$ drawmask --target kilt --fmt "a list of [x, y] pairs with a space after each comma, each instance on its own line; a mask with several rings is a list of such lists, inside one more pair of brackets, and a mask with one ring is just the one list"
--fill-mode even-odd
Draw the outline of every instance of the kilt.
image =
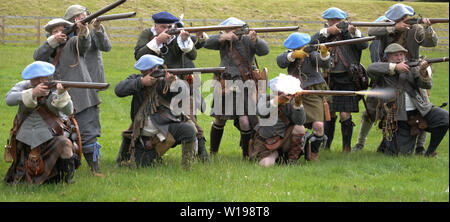
[[262, 159], [269, 156], [274, 152], [278, 152], [280, 154], [278, 158], [285, 158], [288, 156], [284, 154], [286, 154], [289, 152], [290, 148], [290, 143], [292, 134], [291, 133], [294, 127], [292, 126], [288, 128], [287, 127], [285, 135], [288, 134], [290, 135], [286, 138], [280, 138], [283, 140], [279, 147], [275, 149], [271, 150], [270, 150], [264, 145], [265, 143], [265, 138], [262, 137], [257, 134], [253, 137], [249, 146], [249, 158], [252, 160], [260, 161]]
[[[317, 121], [322, 122], [324, 121], [324, 109], [322, 96], [316, 95], [302, 95], [302, 104], [303, 104], [306, 116], [306, 120], [305, 124], [307, 125], [312, 124], [312, 123]], [[325, 83], [320, 83], [305, 88], [305, 90], [327, 90], [328, 88], [327, 84]]]
[[[359, 101], [362, 97], [358, 95], [356, 96], [332, 96], [332, 102], [330, 105], [330, 113], [339, 112], [359, 112]], [[329, 86], [331, 90], [352, 91], [356, 90], [356, 86], [352, 78], [349, 73], [345, 72], [346, 73], [330, 73], [329, 78]]]
[[17, 140], [17, 146], [16, 153], [17, 159], [12, 164], [8, 170], [5, 176], [4, 181], [8, 184], [18, 184], [22, 183], [37, 184], [41, 184], [49, 182], [58, 182], [60, 178], [59, 171], [59, 166], [58, 162], [60, 154], [62, 153], [64, 149], [68, 148], [72, 149], [72, 143], [67, 137], [63, 136], [57, 136], [52, 139], [40, 145], [40, 155], [42, 159], [45, 164], [44, 172], [40, 175], [36, 176], [31, 176], [27, 180], [27, 176], [25, 164], [31, 151], [30, 146], [27, 145]]
[[[257, 116], [256, 95], [256, 89], [240, 88], [228, 91], [227, 93], [221, 94], [222, 91], [216, 87], [214, 93], [214, 97], [210, 116], [217, 118], [221, 120], [235, 120], [235, 126], [239, 128], [238, 120], [240, 116], [248, 116], [252, 128], [257, 125], [258, 120]], [[240, 76], [235, 78], [231, 78], [228, 74], [223, 74], [223, 79], [228, 80], [241, 80]], [[217, 75], [213, 78], [217, 81], [220, 81], [220, 78]], [[232, 98], [232, 106], [226, 102], [227, 99], [230, 103]], [[216, 107], [217, 103], [221, 104]]]

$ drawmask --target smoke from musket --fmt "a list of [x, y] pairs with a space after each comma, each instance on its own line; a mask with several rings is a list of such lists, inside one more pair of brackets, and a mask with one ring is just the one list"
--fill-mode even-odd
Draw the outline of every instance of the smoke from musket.
[[369, 97], [375, 97], [384, 100], [388, 100], [392, 99], [395, 95], [395, 90], [392, 88], [375, 88], [377, 89], [373, 89], [365, 91], [357, 91], [356, 94], [363, 95], [363, 96], [365, 95]]

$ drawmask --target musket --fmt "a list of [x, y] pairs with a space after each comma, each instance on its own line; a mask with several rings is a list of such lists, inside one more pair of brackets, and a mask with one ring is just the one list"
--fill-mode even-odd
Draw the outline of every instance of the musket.
[[233, 29], [241, 28], [245, 25], [226, 25], [224, 26], [204, 26], [192, 27], [174, 28], [174, 27], [167, 30], [166, 33], [172, 35], [179, 34], [181, 31], [182, 30], [186, 31], [190, 33], [203, 32], [213, 31], [217, 31]]
[[327, 95], [336, 96], [358, 96], [358, 95], [362, 96], [366, 95], [382, 97], [383, 96], [388, 95], [392, 92], [388, 91], [383, 91], [369, 90], [353, 91], [327, 90], [302, 90], [298, 92], [296, 92], [296, 94], [307, 95], [314, 95], [329, 96]]
[[[77, 21], [81, 23], [84, 24], [91, 22], [94, 19], [111, 10], [124, 3], [127, 0], [119, 0], [109, 5], [90, 15], [79, 21]], [[77, 27], [77, 24], [75, 23], [70, 26], [66, 27], [65, 27], [63, 31], [61, 32], [67, 35], [75, 31]]]
[[345, 45], [352, 44], [356, 44], [364, 42], [371, 41], [376, 39], [376, 36], [370, 36], [368, 37], [364, 37], [351, 39], [336, 41], [322, 43], [316, 44], [311, 44], [305, 47], [304, 51], [308, 53], [319, 50], [320, 44], [329, 48], [332, 47]]
[[[396, 22], [349, 22], [347, 23], [357, 27], [376, 27], [395, 26], [396, 24]], [[405, 20], [404, 23], [411, 25], [418, 24], [422, 24], [424, 23], [422, 18], [412, 18]], [[429, 18], [429, 20], [431, 24], [440, 23], [449, 23], [449, 19], [447, 18]]]
[[56, 88], [56, 86], [59, 82], [65, 88], [80, 88], [99, 89], [106, 89], [109, 87], [109, 83], [88, 82], [82, 82], [68, 81], [52, 80], [48, 79], [50, 80], [45, 84], [50, 88]]
[[[428, 64], [444, 62], [448, 62], [449, 61], [449, 57], [441, 57], [443, 58], [438, 58], [424, 59]], [[405, 64], [409, 66], [409, 67], [413, 67], [421, 65], [419, 64], [424, 60], [420, 60], [418, 61], [406, 62]]]
[[128, 18], [133, 17], [136, 15], [136, 12], [129, 12], [127, 13], [121, 13], [117, 14], [103, 15], [98, 17], [97, 20], [98, 21], [104, 21], [115, 20]]
[[245, 25], [240, 29], [233, 32], [237, 35], [245, 35], [249, 34], [250, 31], [254, 31], [257, 33], [280, 32], [297, 31], [299, 28], [299, 26], [295, 26], [279, 27], [267, 27], [253, 28], [249, 28], [249, 26], [247, 25]]
[[166, 72], [168, 72], [175, 75], [186, 75], [196, 73], [222, 73], [227, 69], [224, 67], [206, 67], [204, 68], [183, 68], [163, 69], [159, 69], [153, 72], [151, 75], [156, 78], [163, 77], [164, 77]]

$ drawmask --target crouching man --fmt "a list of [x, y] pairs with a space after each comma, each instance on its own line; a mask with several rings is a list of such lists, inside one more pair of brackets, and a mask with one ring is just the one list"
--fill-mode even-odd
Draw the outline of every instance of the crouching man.
[[8, 170], [4, 179], [7, 184], [29, 183], [30, 184], [42, 184], [46, 182], [58, 182], [62, 181], [70, 183], [74, 175], [75, 170], [80, 164], [77, 154], [74, 153], [74, 146], [65, 133], [68, 127], [62, 122], [63, 114], [71, 115], [73, 111], [73, 105], [70, 96], [60, 83], [57, 86], [57, 90], [53, 93], [45, 83], [49, 81], [49, 76], [55, 72], [55, 68], [52, 64], [40, 61], [36, 61], [26, 67], [22, 73], [23, 81], [16, 84], [6, 95], [6, 103], [10, 106], [14, 106], [18, 105], [18, 112], [14, 121], [14, 125], [11, 131], [10, 153], [14, 161]]
[[[174, 97], [181, 93], [180, 88], [176, 92], [168, 89], [172, 82], [177, 81], [176, 76], [170, 73], [166, 73], [161, 77], [154, 77], [154, 75], [164, 63], [164, 59], [151, 55], [144, 55], [136, 62], [134, 67], [142, 72], [139, 74], [132, 74], [118, 84], [115, 89], [116, 95], [120, 97], [133, 96], [130, 113], [132, 122], [129, 134], [124, 133], [123, 140], [117, 161], [118, 164], [125, 162], [134, 160], [137, 166], [148, 166], [154, 164], [154, 161], [159, 159], [168, 149], [178, 144], [182, 144], [182, 164], [185, 169], [190, 169], [197, 150], [197, 132], [195, 126], [187, 116], [182, 113], [178, 115], [173, 113], [170, 105]], [[188, 94], [189, 89], [185, 89]]]
[[302, 103], [301, 95], [293, 96], [284, 94], [283, 92], [279, 92], [278, 96], [271, 98], [267, 95], [261, 95], [258, 101], [258, 114], [260, 114], [261, 118], [267, 118], [263, 109], [273, 114], [271, 115], [278, 118], [273, 125], [263, 125], [261, 120], [256, 127], [256, 133], [250, 144], [250, 159], [257, 160], [261, 166], [269, 167], [275, 164], [277, 160], [290, 163], [295, 165], [301, 154], [305, 154], [303, 151], [303, 140], [305, 133], [305, 129], [303, 125], [305, 123], [306, 117]]

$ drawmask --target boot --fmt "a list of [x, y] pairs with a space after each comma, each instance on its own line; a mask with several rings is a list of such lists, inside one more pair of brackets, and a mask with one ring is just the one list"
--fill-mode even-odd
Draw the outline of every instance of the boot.
[[253, 135], [252, 130], [248, 130], [250, 131], [241, 131], [241, 139], [240, 143], [242, 150], [242, 154], [244, 159], [248, 159], [249, 155], [249, 142]]
[[332, 117], [330, 121], [325, 121], [324, 124], [324, 133], [327, 137], [328, 138], [326, 143], [325, 145], [325, 149], [330, 150], [331, 144], [334, 138], [335, 128], [337, 117]]
[[350, 117], [350, 118], [346, 120], [341, 122], [342, 143], [343, 145], [343, 152], [351, 152], [351, 140], [352, 136], [353, 128], [355, 125], [352, 121], [352, 117]]
[[90, 168], [93, 173], [94, 177], [95, 176], [103, 177], [104, 176], [101, 172], [98, 162], [98, 158], [95, 162], [93, 161], [94, 157], [94, 153], [84, 153], [84, 156]]
[[194, 141], [195, 142], [183, 143], [182, 144], [182, 165], [185, 170], [190, 170], [192, 166], [193, 162], [195, 158], [196, 142]]
[[362, 150], [366, 141], [368, 134], [372, 127], [373, 123], [367, 120], [363, 117], [361, 121], [361, 127], [358, 136], [357, 144], [353, 147], [353, 151], [355, 151]]
[[291, 137], [290, 149], [288, 153], [288, 162], [291, 164], [295, 164], [299, 158], [302, 153], [303, 139], [303, 138], [305, 134], [292, 134]]
[[205, 144], [205, 138], [203, 137], [199, 139], [198, 140], [198, 156], [202, 162], [210, 162], [209, 156], [206, 149]]
[[215, 155], [218, 152], [224, 129], [224, 126], [218, 126], [213, 123], [211, 128], [210, 137], [210, 153], [211, 155]]
[[75, 153], [73, 156], [67, 159], [62, 159], [62, 157], [59, 161], [59, 170], [60, 180], [62, 180], [68, 184], [75, 183], [72, 180], [73, 177], [75, 172], [76, 162], [80, 163], [79, 162], [78, 157]]
[[320, 147], [323, 141], [325, 136], [320, 136], [313, 135], [310, 140], [311, 152], [311, 157], [310, 159], [314, 161], [318, 161], [319, 155], [319, 153]]

